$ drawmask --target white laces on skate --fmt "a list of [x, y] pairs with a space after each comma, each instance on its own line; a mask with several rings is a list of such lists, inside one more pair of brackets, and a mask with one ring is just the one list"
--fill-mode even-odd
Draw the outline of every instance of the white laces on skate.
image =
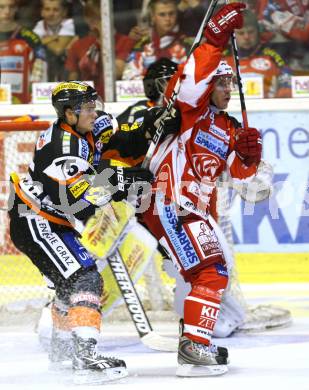
[[211, 350], [207, 345], [199, 343], [193, 342], [191, 342], [192, 350], [199, 355], [200, 358], [204, 357], [202, 356], [207, 356], [207, 357], [211, 356], [213, 352]]

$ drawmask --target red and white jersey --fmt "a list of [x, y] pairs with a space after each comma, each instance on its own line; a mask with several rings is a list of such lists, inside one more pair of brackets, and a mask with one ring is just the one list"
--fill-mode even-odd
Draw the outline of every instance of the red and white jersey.
[[19, 27], [13, 32], [2, 33], [0, 39], [0, 61], [2, 82], [11, 85], [13, 100], [14, 103], [29, 103], [31, 99], [31, 93], [30, 82], [38, 82], [45, 81], [46, 69], [46, 55], [45, 50], [41, 43], [40, 38], [32, 31], [23, 27]]
[[[222, 56], [221, 50], [205, 43], [195, 50], [184, 66], [175, 77], [180, 76], [182, 79], [177, 104], [182, 116], [182, 123], [180, 132], [175, 136], [166, 138], [164, 142], [159, 145], [151, 161], [150, 168], [156, 176], [155, 189], [165, 193], [167, 198], [175, 202], [186, 210], [206, 218], [209, 213], [209, 204], [211, 195], [216, 185], [217, 178], [227, 167], [230, 174], [235, 180], [246, 181], [255, 175], [257, 166], [246, 167], [234, 151], [234, 142], [235, 128], [231, 119], [225, 112], [220, 112], [214, 107], [209, 104], [209, 98], [213, 88], [213, 78]], [[176, 81], [173, 77], [171, 84]]]

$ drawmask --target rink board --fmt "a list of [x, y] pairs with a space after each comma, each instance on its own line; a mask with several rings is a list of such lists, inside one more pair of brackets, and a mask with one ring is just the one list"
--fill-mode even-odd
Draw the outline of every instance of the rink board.
[[[309, 282], [309, 253], [237, 253], [236, 258], [239, 277], [241, 283], [266, 283], [279, 282], [294, 283], [300, 282], [304, 283]], [[0, 285], [46, 285], [40, 273], [25, 256], [19, 256], [8, 255], [4, 256], [0, 256]], [[162, 270], [161, 276], [166, 283], [173, 283], [173, 279], [169, 278]]]

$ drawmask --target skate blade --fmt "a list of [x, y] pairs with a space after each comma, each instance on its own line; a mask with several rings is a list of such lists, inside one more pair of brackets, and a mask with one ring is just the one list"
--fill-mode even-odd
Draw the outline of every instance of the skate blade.
[[177, 366], [176, 375], [176, 376], [183, 377], [197, 377], [216, 376], [225, 374], [228, 370], [227, 366], [225, 365], [207, 365], [209, 366], [203, 365], [181, 364]]
[[116, 368], [108, 368], [100, 371], [92, 370], [77, 370], [73, 372], [73, 382], [75, 385], [92, 384], [99, 384], [118, 380], [128, 376], [128, 370], [124, 367], [120, 367]]

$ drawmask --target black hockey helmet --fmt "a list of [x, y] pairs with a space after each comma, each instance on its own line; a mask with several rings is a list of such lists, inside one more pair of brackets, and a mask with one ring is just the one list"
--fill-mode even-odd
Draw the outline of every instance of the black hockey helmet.
[[165, 87], [167, 82], [171, 77], [177, 70], [178, 65], [174, 62], [167, 58], [163, 57], [158, 60], [150, 65], [144, 77], [143, 81], [144, 87], [144, 91], [147, 98], [153, 101], [157, 101], [160, 97], [163, 92], [164, 94]]
[[92, 87], [85, 82], [77, 81], [67, 81], [59, 83], [53, 90], [52, 93], [52, 104], [56, 111], [59, 118], [64, 118], [65, 109], [70, 108], [78, 114], [82, 104], [91, 101], [96, 101], [98, 97], [97, 91]]

